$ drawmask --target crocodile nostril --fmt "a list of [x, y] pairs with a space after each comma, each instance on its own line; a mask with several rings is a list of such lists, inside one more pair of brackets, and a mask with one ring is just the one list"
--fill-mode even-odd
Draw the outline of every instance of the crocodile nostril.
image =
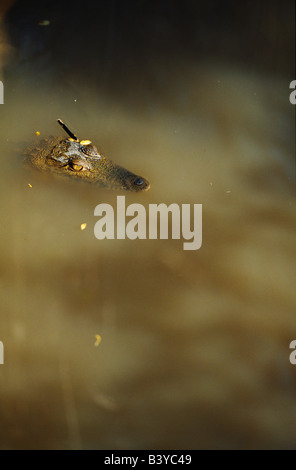
[[142, 178], [138, 177], [140, 178], [136, 178], [134, 182], [135, 184], [139, 186], [143, 185], [144, 182]]

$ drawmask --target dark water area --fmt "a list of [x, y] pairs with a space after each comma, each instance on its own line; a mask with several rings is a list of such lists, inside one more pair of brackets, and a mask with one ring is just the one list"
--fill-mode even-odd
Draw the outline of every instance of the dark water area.
[[[4, 350], [4, 364], [0, 364], [0, 449], [296, 449], [296, 365], [291, 364], [289, 344], [296, 339], [295, 252], [295, 107], [289, 102], [289, 83], [295, 79], [295, 6], [293, 1], [225, 2], [164, 1], [40, 2], [23, 0], [0, 2], [0, 78], [4, 86], [4, 104], [0, 104], [0, 217], [0, 337]], [[82, 139], [91, 139], [103, 154], [150, 181], [151, 189], [144, 193], [117, 193], [95, 185], [61, 178], [24, 166], [23, 150], [37, 138], [63, 134], [56, 122], [59, 117]], [[203, 204], [203, 245], [198, 251], [183, 251], [183, 240], [97, 240], [94, 234], [96, 205], [106, 202], [116, 208], [117, 195], [126, 195], [126, 205], [137, 203], [148, 209], [149, 204]], [[102, 338], [97, 346], [95, 334]]]

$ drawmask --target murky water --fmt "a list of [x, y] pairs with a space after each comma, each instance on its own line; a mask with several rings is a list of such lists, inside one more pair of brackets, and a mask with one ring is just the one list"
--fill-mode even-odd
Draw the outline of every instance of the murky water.
[[[4, 364], [0, 366], [0, 448], [190, 449], [213, 448], [296, 448], [296, 367], [289, 362], [289, 343], [296, 338], [295, 297], [295, 111], [289, 100], [289, 83], [294, 77], [285, 72], [262, 70], [234, 60], [170, 58], [164, 63], [154, 63], [152, 83], [144, 79], [132, 90], [124, 85], [124, 94], [120, 96], [120, 79], [105, 92], [90, 79], [73, 76], [70, 87], [56, 81], [55, 62], [47, 61], [49, 78], [37, 79], [29, 67], [19, 76], [20, 59], [16, 59], [8, 73], [2, 75], [5, 89], [5, 104], [0, 106], [1, 175], [0, 180], [1, 232], [0, 338], [4, 346]], [[60, 117], [82, 138], [90, 138], [100, 150], [118, 163], [147, 178], [151, 183], [150, 192], [126, 195], [126, 205], [137, 201], [147, 208], [150, 203], [203, 204], [203, 245], [199, 251], [183, 251], [182, 240], [97, 240], [94, 235], [95, 206], [103, 201], [116, 207], [116, 193], [88, 184], [54, 178], [23, 167], [22, 149], [34, 140], [38, 130], [42, 137], [61, 133], [55, 122]], [[95, 347], [95, 335], [101, 335], [102, 342]]]

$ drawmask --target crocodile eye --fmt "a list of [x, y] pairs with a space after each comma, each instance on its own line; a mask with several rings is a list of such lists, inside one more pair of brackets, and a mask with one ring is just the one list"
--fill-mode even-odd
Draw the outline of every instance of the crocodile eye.
[[85, 168], [81, 165], [78, 165], [74, 163], [71, 165], [71, 168], [75, 171], [80, 171], [84, 169]]
[[80, 158], [73, 158], [69, 160], [68, 164], [70, 169], [77, 172], [86, 170], [90, 168], [90, 165], [84, 159]]
[[80, 150], [86, 155], [90, 157], [94, 157], [98, 159], [102, 158], [101, 157], [101, 156], [98, 152], [97, 148], [94, 146], [90, 144], [86, 145], [84, 145], [80, 147]]

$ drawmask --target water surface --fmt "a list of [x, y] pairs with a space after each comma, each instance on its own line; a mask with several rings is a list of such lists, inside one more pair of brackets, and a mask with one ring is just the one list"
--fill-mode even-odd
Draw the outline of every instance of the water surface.
[[[1, 232], [0, 338], [4, 345], [5, 364], [0, 367], [1, 448], [156, 449], [249, 448], [295, 448], [296, 402], [296, 368], [289, 363], [289, 343], [296, 338], [295, 301], [295, 110], [288, 100], [290, 76], [285, 70], [272, 72], [234, 60], [174, 58], [167, 57], [165, 63], [155, 61], [152, 70], [153, 82], [143, 79], [136, 88], [120, 95], [120, 76], [113, 91], [73, 75], [72, 86], [57, 85], [55, 62], [48, 61], [44, 70], [48, 76], [39, 81], [29, 68], [20, 77], [18, 58], [4, 78], [5, 104], [0, 106], [0, 182]], [[24, 167], [22, 157], [24, 147], [35, 139], [37, 130], [42, 137], [61, 133], [55, 121], [62, 118], [80, 138], [91, 139], [103, 153], [151, 182], [151, 191], [141, 194], [126, 194], [126, 204], [141, 203], [147, 208], [150, 203], [203, 204], [203, 245], [199, 251], [183, 251], [181, 240], [97, 240], [94, 235], [96, 205], [103, 202], [116, 206], [117, 193], [89, 184], [55, 178]], [[94, 346], [97, 333], [103, 337], [100, 346]]]

